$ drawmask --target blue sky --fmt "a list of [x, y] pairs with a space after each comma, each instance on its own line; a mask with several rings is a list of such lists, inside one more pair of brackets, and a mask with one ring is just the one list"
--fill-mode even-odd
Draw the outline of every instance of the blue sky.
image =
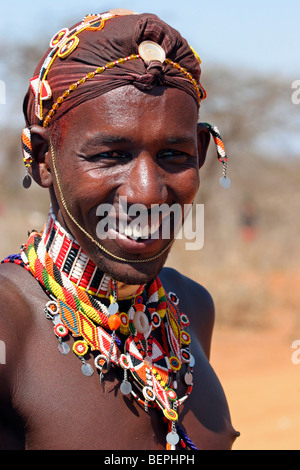
[[32, 0], [14, 0], [0, 3], [0, 40], [26, 41], [30, 43], [46, 36], [50, 39], [55, 32], [65, 26], [70, 26], [87, 13], [98, 13], [115, 7], [128, 8], [138, 12], [151, 12], [157, 14], [181, 32], [198, 52], [204, 63], [220, 63], [251, 70], [264, 74], [275, 74], [279, 72], [292, 80], [300, 78], [300, 63], [299, 59], [300, 39], [299, 19], [300, 15], [300, 0], [216, 0], [212, 1], [190, 0], [181, 1], [175, 0], [118, 0], [104, 1], [54, 0], [50, 1]]

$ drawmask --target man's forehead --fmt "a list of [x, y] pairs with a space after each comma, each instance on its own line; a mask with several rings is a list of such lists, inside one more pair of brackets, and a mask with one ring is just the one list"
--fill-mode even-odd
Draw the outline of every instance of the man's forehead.
[[[81, 143], [82, 147], [88, 146], [92, 147], [96, 147], [100, 145], [129, 144], [139, 140], [139, 135], [131, 136], [133, 135], [121, 135], [117, 132], [113, 134], [105, 132], [97, 131], [94, 133], [90, 133]], [[177, 145], [193, 143], [195, 139], [195, 132], [191, 131], [189, 132], [185, 132], [185, 134], [183, 130], [178, 130], [178, 133], [172, 134], [166, 129], [163, 135], [163, 139], [166, 144], [173, 145]], [[150, 138], [150, 140], [158, 136], [152, 135]]]
[[[70, 135], [79, 136], [82, 141], [82, 145], [92, 147], [104, 144], [111, 144], [132, 143], [144, 139], [148, 141], [152, 139], [161, 139], [167, 144], [177, 145], [191, 142], [195, 137], [198, 119], [198, 109], [193, 99], [182, 91], [177, 89], [167, 88], [164, 93], [159, 96], [153, 95], [147, 95], [131, 86], [127, 86], [126, 93], [122, 94], [120, 89], [114, 90], [105, 95], [85, 103], [70, 111], [63, 118], [65, 131]], [[133, 95], [139, 96], [139, 100], [132, 100], [129, 92], [131, 87]], [[150, 103], [153, 98], [154, 104]]]

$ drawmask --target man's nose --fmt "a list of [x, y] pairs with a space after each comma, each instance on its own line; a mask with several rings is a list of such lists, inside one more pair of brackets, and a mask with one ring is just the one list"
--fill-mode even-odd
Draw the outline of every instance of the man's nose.
[[119, 196], [126, 197], [129, 204], [142, 204], [149, 209], [153, 205], [166, 203], [168, 196], [168, 189], [166, 181], [166, 173], [156, 160], [149, 154], [141, 154], [133, 160], [133, 162], [127, 178], [119, 192]]

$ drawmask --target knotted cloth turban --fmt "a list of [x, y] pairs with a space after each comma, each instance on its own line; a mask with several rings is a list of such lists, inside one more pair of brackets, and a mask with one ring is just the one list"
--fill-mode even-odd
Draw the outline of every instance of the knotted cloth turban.
[[[88, 15], [79, 23], [70, 28], [64, 28], [51, 39], [49, 48], [38, 64], [24, 100], [23, 109], [27, 127], [34, 124], [45, 125], [45, 119], [50, 111], [51, 116], [50, 123], [81, 103], [99, 96], [113, 89], [131, 84], [140, 89], [147, 91], [158, 85], [173, 87], [183, 90], [192, 96], [199, 106], [199, 89], [201, 98], [206, 94], [200, 83], [200, 59], [180, 33], [153, 14], [141, 14], [120, 10], [112, 10], [106, 13], [97, 15]], [[139, 45], [144, 41], [151, 41], [161, 46], [168, 61], [151, 60], [146, 61], [139, 57], [134, 60], [126, 60], [106, 69], [103, 73], [96, 73], [91, 79], [81, 80], [98, 68], [135, 54], [139, 55]], [[76, 82], [81, 84], [70, 88]]]

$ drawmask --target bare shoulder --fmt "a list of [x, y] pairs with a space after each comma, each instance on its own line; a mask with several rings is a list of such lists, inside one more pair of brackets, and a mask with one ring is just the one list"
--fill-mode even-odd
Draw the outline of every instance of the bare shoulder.
[[0, 450], [7, 449], [23, 449], [24, 441], [21, 420], [14, 408], [14, 399], [18, 386], [18, 378], [20, 360], [26, 348], [26, 342], [29, 335], [31, 322], [30, 295], [28, 292], [28, 283], [34, 281], [26, 270], [19, 266], [9, 263], [0, 265], [0, 339], [2, 347], [2, 352], [0, 368]]
[[33, 293], [30, 288], [31, 284], [35, 282], [31, 275], [22, 267], [9, 263], [0, 265], [0, 337], [5, 353], [5, 360], [7, 367], [1, 367], [0, 372], [2, 382], [2, 386], [0, 392], [4, 392], [3, 386], [4, 382], [8, 385], [13, 379], [15, 366], [18, 362], [18, 357], [22, 352], [31, 323], [32, 311], [31, 306]]
[[20, 309], [18, 308], [21, 304], [26, 307], [26, 297], [30, 298], [28, 287], [33, 280], [28, 272], [23, 268], [17, 265], [10, 263], [0, 264], [0, 319], [2, 323], [9, 320], [9, 324], [13, 325], [13, 324], [22, 320], [22, 317], [27, 310], [26, 308]]
[[206, 356], [209, 358], [211, 341], [215, 318], [215, 311], [213, 299], [207, 289], [193, 280], [184, 275], [172, 268], [164, 268], [160, 274], [160, 278], [167, 292], [174, 292], [179, 297], [180, 305], [180, 309], [186, 313], [190, 320], [193, 331], [199, 341]]

